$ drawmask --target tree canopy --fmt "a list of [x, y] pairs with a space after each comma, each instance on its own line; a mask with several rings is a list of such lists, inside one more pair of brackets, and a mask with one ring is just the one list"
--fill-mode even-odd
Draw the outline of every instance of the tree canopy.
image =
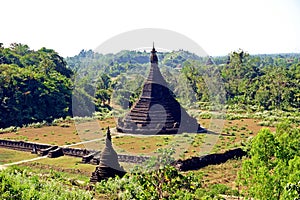
[[292, 186], [299, 187], [300, 181], [300, 142], [299, 144], [300, 136], [300, 128], [294, 128], [286, 122], [278, 125], [275, 133], [273, 133], [268, 129], [262, 129], [255, 138], [251, 141], [249, 153], [250, 159], [245, 159], [243, 162], [243, 167], [240, 176], [241, 184], [247, 187], [245, 195], [257, 199], [296, 199], [300, 197], [300, 192], [293, 188]]
[[56, 118], [63, 117], [70, 115], [72, 80], [71, 82], [72, 71], [66, 67], [66, 63], [62, 57], [57, 54], [54, 50], [43, 48], [37, 51], [32, 50], [26, 45], [13, 43], [9, 48], [0, 47], [0, 127], [17, 126], [34, 122], [44, 121], [42, 120], [50, 121]]
[[[25, 124], [43, 120], [50, 121], [55, 118], [69, 115], [82, 116], [93, 115], [93, 112], [104, 109], [110, 111], [112, 101], [127, 109], [134, 103], [141, 93], [142, 85], [149, 68], [149, 53], [145, 52], [125, 50], [115, 54], [101, 54], [88, 50], [82, 50], [77, 56], [62, 58], [53, 49], [42, 48], [36, 51], [30, 49], [28, 45], [13, 43], [8, 49], [0, 44], [0, 127]], [[196, 102], [219, 102], [225, 105], [264, 110], [278, 109], [294, 111], [300, 108], [300, 54], [250, 55], [242, 50], [231, 52], [228, 56], [214, 57], [200, 57], [187, 51], [180, 50], [169, 52], [158, 52], [160, 69], [177, 99], [183, 104], [192, 104]]]

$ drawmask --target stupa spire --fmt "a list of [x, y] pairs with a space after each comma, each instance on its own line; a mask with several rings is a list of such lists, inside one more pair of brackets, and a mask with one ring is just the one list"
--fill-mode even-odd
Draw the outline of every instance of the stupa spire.
[[153, 43], [153, 47], [151, 52], [150, 61], [151, 63], [158, 64], [158, 58], [156, 54], [157, 50], [156, 52], [154, 45], [154, 41]]
[[111, 143], [111, 134], [109, 126], [107, 128], [106, 139], [110, 141]]

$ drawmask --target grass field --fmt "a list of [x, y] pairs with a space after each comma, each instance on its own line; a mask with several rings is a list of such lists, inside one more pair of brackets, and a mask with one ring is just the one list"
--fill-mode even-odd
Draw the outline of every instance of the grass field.
[[[117, 134], [113, 132], [113, 144], [116, 151], [121, 154], [142, 155], [154, 155], [157, 148], [176, 148], [175, 158], [185, 159], [192, 156], [198, 156], [204, 153], [221, 152], [238, 147], [250, 137], [255, 136], [263, 126], [259, 125], [260, 120], [256, 119], [240, 119], [236, 120], [225, 120], [221, 131], [218, 135], [202, 134], [190, 134], [143, 136], [135, 136], [123, 134]], [[56, 126], [46, 126], [39, 128], [31, 128], [33, 127], [22, 128], [15, 132], [0, 134], [0, 138], [20, 140], [59, 145], [74, 145], [73, 147], [96, 149], [101, 150], [105, 144], [106, 126], [115, 127], [115, 121], [112, 119], [102, 121], [94, 121], [84, 122], [76, 124], [70, 121], [61, 123]], [[29, 167], [37, 173], [46, 174], [53, 171], [61, 173], [65, 176], [86, 182], [88, 182], [92, 172], [96, 169], [96, 165], [82, 164], [81, 159], [67, 156], [63, 156], [55, 159], [46, 158], [26, 163], [19, 165]], [[241, 160], [230, 160], [223, 164], [208, 166], [194, 172], [203, 174], [203, 185], [207, 186], [218, 183], [224, 184], [233, 189], [237, 189], [236, 181], [237, 173], [240, 169], [241, 165]], [[0, 164], [9, 163], [33, 158], [38, 156], [30, 153], [11, 150], [0, 148]], [[201, 119], [201, 126], [208, 127], [214, 126], [210, 119]], [[120, 163], [128, 172], [134, 165], [127, 163]], [[76, 145], [76, 143], [98, 139], [97, 141]], [[273, 132], [275, 127], [269, 127]]]
[[[211, 136], [207, 134], [185, 134], [166, 136], [150, 136], [145, 137], [135, 136], [129, 136], [125, 134], [113, 135], [113, 145], [118, 153], [123, 153], [144, 155], [148, 154], [151, 155], [157, 148], [169, 148], [172, 146], [181, 152], [176, 156], [186, 157], [195, 156], [205, 152], [201, 152], [201, 146], [206, 145], [209, 150], [215, 152], [222, 152], [228, 149], [239, 146], [241, 142], [247, 140], [247, 138], [256, 135], [261, 127], [256, 119], [241, 119], [239, 120], [224, 120], [224, 123], [221, 135], [217, 136]], [[105, 143], [106, 126], [115, 127], [115, 122], [112, 118], [104, 121], [93, 121], [76, 124], [73, 122], [63, 123], [56, 126], [46, 126], [39, 128], [22, 128], [15, 132], [0, 134], [0, 138], [7, 139], [21, 140], [42, 143], [57, 145], [73, 145], [79, 148], [97, 149], [101, 150]], [[201, 125], [208, 128], [212, 123], [210, 119], [201, 119]], [[98, 139], [98, 141], [78, 145], [74, 145], [75, 143]], [[274, 126], [269, 129], [275, 130]], [[213, 139], [213, 143], [209, 141]]]
[[[54, 173], [60, 173], [57, 175], [67, 177], [70, 179], [79, 180], [88, 183], [90, 177], [92, 173], [96, 167], [95, 165], [85, 164], [81, 164], [81, 158], [76, 158], [68, 156], [63, 156], [58, 158], [46, 158], [36, 161], [20, 164], [20, 166], [24, 166], [28, 167], [35, 173], [39, 174], [50, 175]], [[204, 187], [208, 187], [211, 185], [220, 183], [225, 185], [233, 189], [238, 189], [238, 186], [236, 182], [237, 174], [241, 167], [241, 160], [230, 160], [225, 163], [217, 165], [211, 165], [198, 170], [193, 172], [203, 174], [203, 178], [202, 183]], [[0, 164], [9, 163], [19, 161], [25, 159], [31, 159], [37, 156], [28, 152], [23, 152], [12, 150], [4, 149], [0, 148]], [[129, 171], [135, 164], [124, 163], [120, 163], [126, 171]]]
[[31, 159], [37, 157], [37, 155], [36, 154], [32, 154], [29, 152], [24, 152], [13, 150], [2, 148], [0, 148], [0, 165], [4, 164], [11, 163], [23, 160]]

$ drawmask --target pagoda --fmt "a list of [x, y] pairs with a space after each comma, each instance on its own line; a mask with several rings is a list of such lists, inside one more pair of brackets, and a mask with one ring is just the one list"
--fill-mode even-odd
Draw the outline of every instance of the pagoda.
[[190, 116], [174, 97], [174, 93], [168, 88], [167, 84], [158, 67], [158, 58], [153, 43], [153, 48], [151, 52], [150, 61], [151, 65], [149, 74], [143, 86], [142, 94], [139, 99], [123, 119], [119, 118], [117, 125], [117, 131], [122, 133], [145, 134], [149, 135], [160, 134], [174, 134], [186, 132], [206, 132], [206, 130], [199, 125], [196, 120]]
[[122, 177], [126, 174], [125, 170], [120, 165], [118, 161], [118, 157], [116, 152], [115, 151], [112, 146], [110, 130], [108, 126], [105, 146], [101, 154], [100, 158], [100, 162], [96, 169], [92, 174], [90, 181], [92, 183], [99, 182], [104, 179], [108, 179], [108, 178], [117, 176]]

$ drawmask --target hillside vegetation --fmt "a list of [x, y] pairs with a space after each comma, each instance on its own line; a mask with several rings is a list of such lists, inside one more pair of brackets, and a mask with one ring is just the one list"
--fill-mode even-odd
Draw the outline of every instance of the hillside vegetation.
[[19, 126], [35, 122], [39, 122], [44, 120], [50, 122], [55, 118], [64, 117], [71, 114], [71, 95], [72, 84], [71, 77], [73, 73], [70, 69], [66, 68], [66, 61], [53, 50], [44, 48], [37, 51], [30, 50], [27, 45], [17, 44], [13, 44], [8, 48], [0, 47], [0, 127]]
[[[300, 148], [299, 144], [300, 102], [300, 54], [250, 55], [243, 50], [239, 50], [222, 57], [200, 57], [187, 51], [178, 51], [158, 53], [160, 69], [177, 99], [192, 114], [202, 119], [201, 123], [208, 123], [212, 116], [212, 111], [216, 111], [216, 105], [221, 105], [221, 109], [227, 109], [226, 115], [219, 116], [227, 120], [218, 141], [212, 151], [219, 152], [229, 149], [242, 146], [248, 154], [241, 160], [232, 160], [221, 165], [209, 166], [200, 170], [186, 173], [180, 172], [164, 162], [174, 160], [175, 153], [173, 148], [161, 149], [171, 142], [170, 136], [161, 137], [160, 140], [138, 140], [132, 136], [115, 136], [115, 148], [144, 152], [156, 150], [157, 157], [151, 159], [148, 163], [134, 168], [124, 177], [105, 180], [93, 186], [87, 186], [88, 175], [72, 170], [81, 167], [78, 159], [60, 159], [29, 163], [26, 167], [9, 167], [0, 171], [0, 199], [156, 199], [224, 199], [231, 195], [248, 198], [263, 199], [283, 199], [294, 200], [300, 198]], [[116, 54], [103, 55], [89, 50], [83, 50], [74, 57], [62, 58], [53, 49], [42, 48], [38, 50], [31, 50], [27, 45], [14, 43], [7, 49], [0, 44], [0, 132], [5, 139], [31, 140], [62, 145], [90, 139], [78, 136], [70, 117], [83, 116], [92, 116], [99, 119], [110, 118], [99, 122], [103, 127], [116, 125], [110, 115], [117, 110], [125, 110], [132, 106], [140, 94], [143, 82], [148, 73], [149, 65], [149, 52], [129, 51], [122, 51]], [[194, 139], [188, 134], [181, 134], [193, 146], [179, 155], [183, 159], [199, 151], [199, 147], [203, 142], [203, 138], [210, 135], [198, 134]], [[30, 153], [2, 155], [2, 163], [18, 161], [17, 154], [23, 159], [32, 158]], [[92, 130], [88, 124], [84, 132], [92, 132], [95, 137], [99, 137], [100, 130]], [[83, 124], [91, 118], [75, 118]], [[258, 125], [266, 127], [273, 126], [271, 130], [265, 128], [259, 131]], [[51, 127], [41, 127], [47, 124], [57, 125], [55, 129]], [[80, 176], [84, 176], [82, 181], [75, 180]], [[20, 129], [14, 126], [28, 126]], [[91, 166], [84, 166], [90, 170]]]
[[[36, 51], [32, 50], [26, 45], [13, 43], [9, 48], [0, 47], [0, 127], [20, 126], [35, 122], [45, 121], [50, 122], [56, 118], [70, 116], [90, 116], [97, 112], [103, 117], [103, 113], [109, 113], [113, 105], [118, 105], [126, 109], [134, 103], [140, 94], [143, 81], [149, 67], [149, 53], [137, 51], [122, 51], [116, 54], [110, 54], [104, 55], [89, 51], [82, 50], [78, 55], [64, 59], [51, 49], [43, 48]], [[229, 56], [213, 58], [209, 57], [203, 58], [186, 51], [178, 51], [159, 53], [160, 67], [163, 74], [180, 102], [187, 106], [192, 105], [196, 102], [208, 102], [209, 106], [211, 102], [218, 102], [228, 107], [232, 106], [253, 111], [278, 109], [290, 111], [296, 111], [300, 106], [300, 63], [298, 54], [268, 55], [250, 55], [241, 50], [229, 54]], [[202, 109], [211, 109], [206, 106]]]

